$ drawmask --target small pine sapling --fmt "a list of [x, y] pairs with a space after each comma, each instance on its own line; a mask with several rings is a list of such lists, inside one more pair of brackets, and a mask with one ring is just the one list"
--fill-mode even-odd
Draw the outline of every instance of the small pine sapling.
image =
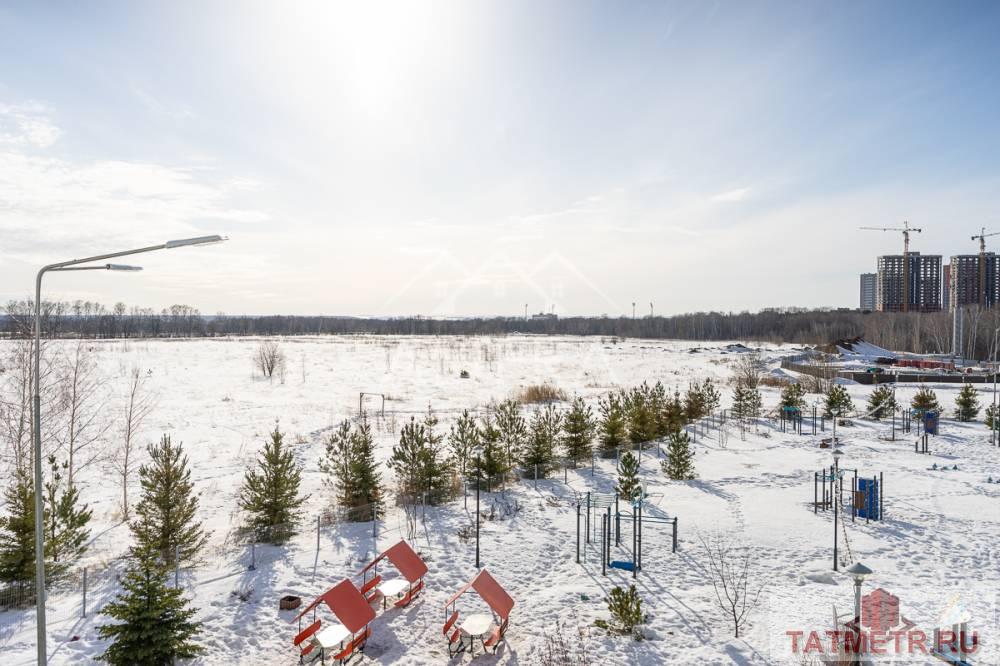
[[956, 415], [959, 421], [966, 422], [974, 420], [978, 415], [980, 411], [980, 405], [978, 397], [978, 391], [970, 384], [965, 384], [959, 392], [956, 398]]

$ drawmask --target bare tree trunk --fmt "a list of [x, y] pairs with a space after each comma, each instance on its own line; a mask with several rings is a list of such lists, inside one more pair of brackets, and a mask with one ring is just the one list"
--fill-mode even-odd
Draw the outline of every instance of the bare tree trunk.
[[122, 428], [122, 438], [112, 458], [112, 463], [119, 480], [122, 495], [121, 507], [124, 519], [129, 519], [130, 509], [128, 502], [129, 484], [137, 469], [138, 438], [144, 421], [153, 408], [153, 398], [146, 389], [145, 376], [138, 367], [132, 369], [124, 410], [124, 420]]

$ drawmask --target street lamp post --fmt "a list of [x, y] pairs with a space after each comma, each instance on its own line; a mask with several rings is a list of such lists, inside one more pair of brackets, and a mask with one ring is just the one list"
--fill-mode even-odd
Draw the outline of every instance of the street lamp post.
[[482, 471], [481, 460], [481, 455], [477, 452], [476, 479], [476, 540], [475, 563], [477, 570], [480, 568], [480, 488]]
[[834, 506], [834, 538], [833, 567], [834, 571], [839, 571], [838, 552], [838, 536], [839, 508], [840, 498], [837, 487], [839, 479], [839, 460], [843, 455], [843, 451], [836, 447], [833, 452], [834, 464], [834, 474], [832, 483], [831, 494]]
[[854, 645], [855, 643], [856, 648], [853, 652], [852, 663], [861, 664], [861, 658], [860, 652], [861, 644], [860, 636], [861, 628], [861, 587], [865, 577], [874, 572], [859, 562], [851, 566], [847, 571], [853, 578], [855, 587], [854, 620], [855, 624], [854, 631], [856, 632]]
[[1000, 334], [1000, 327], [995, 329], [994, 336], [993, 361], [994, 380], [993, 385], [993, 420], [991, 430], [991, 445], [996, 443], [998, 427], [997, 408], [997, 373], [998, 369], [997, 362], [997, 346], [998, 334]]
[[42, 489], [43, 485], [41, 461], [42, 455], [40, 425], [40, 357], [41, 335], [41, 288], [43, 275], [48, 272], [59, 272], [93, 270], [126, 271], [139, 271], [141, 267], [109, 263], [93, 265], [84, 265], [124, 256], [139, 254], [163, 249], [210, 244], [220, 242], [227, 239], [217, 235], [169, 241], [162, 244], [66, 261], [43, 266], [36, 275], [34, 336], [33, 403], [34, 508], [35, 532], [37, 660], [38, 666], [44, 666], [47, 662], [45, 601], [44, 538]]

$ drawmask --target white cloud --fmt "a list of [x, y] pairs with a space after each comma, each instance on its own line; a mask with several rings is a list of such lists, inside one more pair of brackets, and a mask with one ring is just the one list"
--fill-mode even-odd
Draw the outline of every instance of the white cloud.
[[0, 146], [47, 148], [56, 142], [61, 135], [61, 131], [50, 119], [50, 115], [44, 106], [32, 103], [15, 105], [5, 104], [0, 104]]
[[746, 196], [751, 191], [751, 187], [743, 187], [730, 190], [717, 194], [712, 197], [712, 201], [719, 202], [735, 202], [743, 200]]

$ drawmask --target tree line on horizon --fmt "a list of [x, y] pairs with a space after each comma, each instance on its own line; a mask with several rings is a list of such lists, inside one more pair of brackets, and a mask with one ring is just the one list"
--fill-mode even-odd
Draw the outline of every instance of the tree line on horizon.
[[[42, 301], [42, 324], [46, 337], [84, 337], [93, 339], [352, 334], [399, 335], [501, 335], [506, 334], [577, 335], [706, 341], [736, 340], [811, 345], [826, 345], [838, 340], [859, 337], [890, 350], [920, 353], [947, 353], [951, 352], [952, 313], [891, 313], [836, 309], [775, 308], [752, 312], [704, 312], [639, 318], [599, 316], [528, 318], [521, 317], [435, 318], [412, 316], [383, 318], [310, 315], [205, 315], [192, 306], [177, 304], [159, 311], [118, 303], [111, 307], [88, 301]], [[966, 357], [983, 360], [993, 358], [993, 332], [1000, 324], [1000, 310], [971, 307], [964, 309], [964, 347]], [[33, 301], [9, 301], [0, 314], [0, 338], [25, 338], [32, 334]]]

